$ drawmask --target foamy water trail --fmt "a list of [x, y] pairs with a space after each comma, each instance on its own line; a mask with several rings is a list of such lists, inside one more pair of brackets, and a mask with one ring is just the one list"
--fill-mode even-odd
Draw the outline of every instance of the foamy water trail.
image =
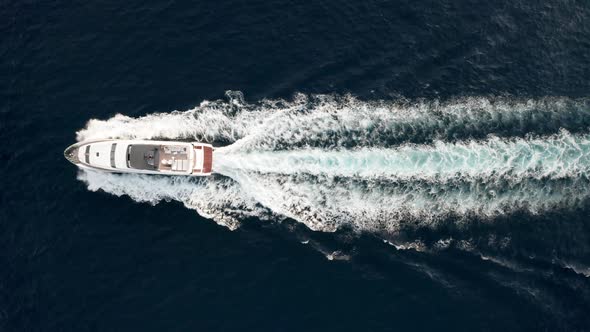
[[590, 168], [590, 135], [572, 135], [564, 131], [559, 134], [547, 137], [530, 139], [505, 139], [494, 137], [484, 141], [478, 141], [447, 143], [439, 141], [432, 145], [404, 145], [393, 149], [373, 148], [365, 148], [350, 150], [305, 149], [281, 151], [242, 151], [234, 146], [218, 149], [215, 154], [216, 170], [221, 173], [231, 173], [237, 170], [264, 173], [287, 174], [305, 174], [358, 177], [391, 177], [399, 179], [417, 178], [426, 179], [437, 179], [453, 177], [474, 177], [549, 178], [577, 177], [589, 174]]
[[363, 181], [346, 178], [317, 177], [308, 175], [290, 176], [266, 176], [242, 173], [234, 175], [241, 187], [243, 192], [273, 212], [302, 222], [312, 229], [324, 231], [333, 231], [343, 226], [348, 226], [365, 231], [385, 231], [389, 233], [395, 233], [403, 223], [416, 224], [423, 226], [434, 225], [448, 218], [456, 218], [458, 222], [468, 221], [470, 216], [485, 219], [521, 210], [534, 214], [556, 208], [573, 208], [588, 198], [590, 185], [587, 179], [566, 179], [554, 181], [540, 180], [526, 180], [515, 183], [504, 180], [493, 180], [467, 181], [457, 180], [442, 182], [419, 181], [415, 180], [402, 182], [396, 181], [373, 180]]
[[177, 201], [182, 203], [188, 208], [195, 210], [202, 216], [215, 220], [219, 224], [235, 230], [241, 219], [251, 216], [255, 216], [262, 219], [271, 214], [241, 191], [240, 187], [234, 180], [216, 177], [206, 178], [175, 177], [169, 176], [154, 176], [134, 174], [118, 174], [89, 171], [81, 171], [77, 178], [86, 183], [91, 191], [101, 190], [117, 196], [125, 195], [136, 201], [156, 204], [161, 201]]
[[219, 149], [215, 157], [216, 171], [226, 176], [201, 179], [182, 177], [162, 177], [84, 173], [81, 179], [89, 184], [91, 190], [101, 189], [119, 195], [125, 194], [139, 201], [177, 200], [224, 225], [234, 228], [242, 217], [251, 216], [296, 219], [314, 230], [333, 231], [342, 226], [349, 226], [359, 230], [397, 232], [402, 222], [434, 225], [439, 221], [451, 217], [461, 220], [473, 216], [486, 219], [520, 210], [534, 214], [556, 208], [573, 208], [584, 202], [590, 194], [588, 172], [590, 153], [590, 141], [588, 135], [573, 135], [563, 132], [553, 136], [527, 139], [493, 138], [483, 142], [453, 143], [438, 143], [432, 146], [405, 146], [395, 150], [324, 151], [312, 150], [269, 151], [240, 153], [231, 147]]
[[590, 101], [586, 99], [544, 98], [536, 100], [528, 99], [488, 98], [483, 97], [463, 98], [444, 102], [436, 101], [362, 101], [350, 96], [332, 96], [328, 95], [312, 96], [298, 95], [292, 100], [266, 100], [256, 103], [246, 103], [241, 93], [228, 91], [229, 101], [205, 101], [195, 108], [184, 112], [158, 113], [138, 118], [133, 118], [119, 114], [107, 120], [90, 120], [85, 128], [76, 133], [78, 140], [107, 138], [170, 139], [192, 139], [211, 142], [237, 143], [241, 151], [282, 150], [305, 147], [325, 148], [380, 147], [390, 147], [405, 143], [431, 143], [437, 140], [450, 141], [475, 138], [482, 139], [491, 134], [500, 137], [518, 136], [523, 137], [527, 134], [547, 135], [556, 133], [562, 128], [572, 132], [586, 131], [590, 126]]
[[225, 226], [236, 228], [240, 220], [249, 216], [277, 220], [292, 218], [315, 230], [333, 231], [343, 226], [365, 231], [384, 230], [395, 233], [404, 222], [430, 226], [449, 218], [462, 222], [472, 217], [488, 219], [518, 211], [534, 214], [558, 208], [576, 208], [589, 199], [590, 136], [587, 131], [590, 120], [588, 101], [559, 98], [524, 100], [469, 98], [445, 102], [364, 102], [348, 96], [297, 96], [293, 101], [267, 100], [254, 104], [246, 104], [239, 93], [229, 93], [230, 101], [207, 101], [191, 111], [155, 114], [135, 119], [119, 115], [105, 121], [91, 120], [85, 129], [78, 132], [78, 139], [109, 138], [141, 138], [194, 139], [234, 144], [215, 150], [214, 171], [223, 174], [203, 179], [103, 174], [83, 171], [79, 177], [92, 190], [101, 190], [118, 195], [128, 195], [134, 200], [155, 203], [161, 200], [176, 200]]
[[196, 180], [184, 177], [159, 177], [140, 175], [119, 175], [91, 172], [81, 172], [79, 179], [87, 183], [90, 190], [96, 191], [100, 189], [118, 196], [126, 195], [135, 200], [154, 204], [162, 200], [176, 200], [223, 225], [235, 228], [242, 217], [255, 216], [263, 219], [274, 218], [278, 220], [292, 218], [305, 224], [313, 230], [333, 231], [342, 226], [350, 226], [359, 230], [369, 231], [382, 230], [395, 233], [402, 223], [419, 223], [423, 225], [433, 225], [447, 217], [457, 217], [459, 221], [466, 217], [489, 218], [519, 210], [540, 213], [552, 208], [575, 207], [590, 196], [590, 181], [584, 178], [579, 179], [541, 180], [530, 179], [515, 183], [501, 179], [470, 181], [455, 180], [444, 183], [414, 180], [404, 182], [384, 180], [365, 180], [306, 175], [290, 176], [254, 174], [232, 174], [236, 180], [220, 178]]

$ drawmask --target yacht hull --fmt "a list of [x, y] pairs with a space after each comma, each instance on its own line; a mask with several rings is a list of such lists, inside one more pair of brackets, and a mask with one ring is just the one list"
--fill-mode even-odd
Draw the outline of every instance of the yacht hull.
[[93, 170], [115, 173], [125, 173], [193, 176], [207, 176], [213, 173], [213, 155], [214, 149], [210, 144], [197, 142], [160, 141], [150, 140], [120, 140], [108, 139], [106, 140], [92, 140], [75, 143], [64, 150], [64, 155], [66, 159], [82, 169]]

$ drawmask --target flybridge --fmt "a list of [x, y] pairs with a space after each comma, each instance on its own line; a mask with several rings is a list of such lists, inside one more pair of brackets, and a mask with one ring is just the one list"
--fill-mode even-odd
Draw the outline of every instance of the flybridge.
[[210, 144], [195, 142], [191, 143], [181, 142], [138, 140], [96, 140], [77, 143], [67, 148], [64, 152], [66, 159], [82, 168], [122, 173], [158, 174], [171, 175], [183, 175], [202, 176], [211, 174], [213, 165], [213, 148]]

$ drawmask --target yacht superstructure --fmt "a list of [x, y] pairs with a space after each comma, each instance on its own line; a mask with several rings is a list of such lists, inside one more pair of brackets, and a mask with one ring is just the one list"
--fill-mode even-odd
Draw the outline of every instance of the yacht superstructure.
[[98, 170], [110, 172], [173, 175], [206, 176], [211, 174], [213, 163], [213, 148], [210, 144], [194, 142], [159, 141], [143, 140], [91, 140], [77, 143], [67, 148], [64, 152], [64, 156], [71, 162], [81, 168]]

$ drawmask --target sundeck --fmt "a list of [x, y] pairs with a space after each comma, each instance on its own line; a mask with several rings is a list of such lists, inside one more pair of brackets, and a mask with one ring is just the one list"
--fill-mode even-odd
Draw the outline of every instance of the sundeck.
[[68, 160], [81, 168], [123, 173], [161, 174], [172, 175], [181, 175], [204, 176], [211, 174], [213, 163], [213, 148], [210, 144], [194, 142], [192, 143], [168, 141], [133, 140], [95, 140], [91, 141], [80, 142], [69, 147], [64, 151], [64, 155]]

